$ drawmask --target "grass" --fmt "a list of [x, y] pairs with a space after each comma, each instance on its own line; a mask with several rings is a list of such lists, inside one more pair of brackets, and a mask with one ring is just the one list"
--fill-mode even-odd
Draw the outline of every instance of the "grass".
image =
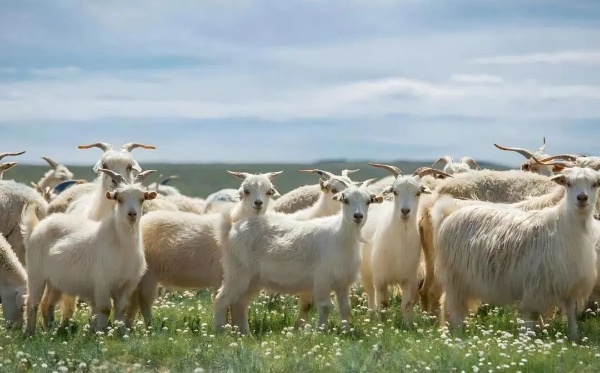
[[387, 322], [371, 317], [360, 289], [352, 294], [352, 332], [342, 332], [336, 309], [330, 313], [330, 331], [315, 330], [317, 312], [313, 311], [307, 327], [298, 331], [293, 328], [297, 310], [295, 297], [279, 297], [270, 302], [268, 295], [255, 298], [250, 310], [250, 325], [253, 336], [241, 336], [233, 331], [218, 335], [212, 333], [212, 309], [209, 293], [173, 292], [158, 300], [154, 308], [154, 325], [148, 330], [140, 320], [125, 337], [113, 332], [95, 335], [88, 330], [88, 309], [83, 306], [77, 313], [75, 324], [67, 331], [54, 328], [47, 332], [39, 328], [33, 337], [25, 337], [20, 330], [0, 329], [0, 371], [76, 371], [139, 372], [362, 372], [386, 371], [399, 372], [518, 372], [588, 372], [597, 371], [600, 360], [600, 321], [592, 316], [579, 323], [583, 339], [580, 345], [568, 342], [565, 337], [566, 325], [560, 318], [555, 318], [538, 335], [523, 335], [519, 333], [519, 320], [515, 311], [505, 308], [482, 307], [478, 313], [469, 318], [464, 332], [453, 335], [417, 310], [413, 327], [404, 327], [399, 310], [399, 297], [394, 297]]

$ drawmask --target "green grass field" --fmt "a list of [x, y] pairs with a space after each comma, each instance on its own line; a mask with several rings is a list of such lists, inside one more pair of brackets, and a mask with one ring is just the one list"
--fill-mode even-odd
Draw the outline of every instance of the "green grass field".
[[[84, 307], [77, 312], [75, 323], [69, 330], [52, 329], [44, 332], [39, 326], [34, 337], [25, 337], [20, 330], [8, 329], [2, 319], [0, 329], [0, 372], [36, 371], [181, 372], [388, 372], [555, 372], [600, 372], [600, 321], [592, 314], [579, 325], [583, 339], [580, 345], [568, 342], [565, 336], [566, 322], [557, 317], [536, 335], [520, 335], [518, 313], [506, 308], [483, 307], [469, 319], [465, 331], [459, 334], [452, 334], [416, 309], [415, 323], [410, 327], [404, 327], [399, 309], [399, 297], [394, 297], [387, 321], [382, 323], [368, 311], [359, 287], [352, 295], [352, 332], [341, 332], [337, 309], [330, 311], [330, 330], [326, 332], [316, 329], [316, 312], [312, 310], [307, 329], [297, 330], [293, 328], [297, 310], [295, 297], [279, 297], [270, 302], [267, 296], [256, 298], [251, 306], [250, 317], [252, 336], [239, 336], [234, 331], [216, 336], [212, 331], [212, 307], [209, 293], [204, 290], [198, 298], [193, 292], [173, 292], [158, 300], [154, 308], [154, 325], [147, 330], [141, 321], [124, 337], [110, 331], [104, 335], [93, 335], [88, 328], [88, 309]], [[179, 174], [183, 178], [172, 182], [186, 194], [204, 196], [223, 187], [237, 187], [239, 181], [226, 173], [225, 169], [248, 171], [285, 171], [275, 182], [281, 194], [297, 186], [316, 182], [316, 176], [299, 174], [296, 169], [317, 167], [336, 172], [344, 168], [361, 168], [355, 179], [387, 176], [385, 172], [370, 167], [364, 163], [327, 163], [311, 165], [143, 165], [144, 169], [154, 168], [166, 175]], [[5, 178], [26, 182], [39, 179], [47, 167], [19, 165], [5, 174]], [[73, 167], [76, 177], [93, 178], [91, 167]], [[427, 163], [395, 162], [407, 173]]]
[[104, 335], [93, 335], [87, 327], [88, 308], [77, 311], [76, 323], [68, 330], [54, 328], [47, 332], [40, 329], [34, 337], [26, 337], [18, 330], [0, 330], [0, 371], [71, 371], [148, 372], [371, 372], [380, 371], [403, 372], [518, 372], [598, 372], [600, 359], [600, 321], [592, 316], [579, 324], [584, 337], [580, 345], [570, 343], [565, 339], [566, 323], [557, 318], [536, 335], [520, 335], [517, 312], [502, 308], [484, 307], [468, 321], [465, 331], [459, 334], [451, 334], [444, 328], [437, 327], [433, 319], [419, 314], [410, 328], [404, 327], [399, 311], [399, 297], [394, 297], [387, 321], [382, 323], [367, 311], [366, 301], [356, 290], [352, 297], [352, 332], [342, 333], [336, 309], [331, 312], [330, 330], [326, 332], [315, 329], [317, 314], [312, 310], [308, 326], [301, 330], [293, 329], [297, 309], [295, 297], [280, 297], [271, 302], [266, 295], [254, 299], [250, 313], [251, 336], [240, 336], [233, 331], [218, 335], [212, 332], [212, 309], [209, 292], [205, 291], [198, 298], [193, 292], [173, 292], [158, 300], [154, 310], [154, 325], [147, 330], [140, 320], [125, 337], [111, 331]]

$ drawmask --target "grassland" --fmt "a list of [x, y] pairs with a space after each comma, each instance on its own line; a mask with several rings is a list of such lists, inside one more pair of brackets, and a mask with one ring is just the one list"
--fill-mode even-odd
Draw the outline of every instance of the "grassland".
[[[600, 320], [592, 313], [579, 325], [583, 339], [580, 345], [571, 343], [565, 339], [566, 325], [558, 316], [536, 335], [519, 334], [520, 321], [516, 312], [506, 308], [483, 307], [469, 318], [464, 332], [453, 335], [417, 310], [413, 326], [404, 327], [399, 309], [400, 298], [394, 297], [386, 323], [381, 321], [369, 313], [360, 286], [352, 295], [352, 332], [341, 332], [337, 311], [332, 309], [330, 329], [326, 332], [315, 329], [316, 313], [311, 311], [308, 327], [301, 330], [293, 329], [297, 310], [295, 297], [282, 297], [271, 299], [263, 295], [253, 301], [250, 313], [251, 336], [241, 336], [232, 331], [218, 336], [212, 333], [212, 309], [209, 293], [173, 292], [158, 300], [154, 308], [154, 324], [149, 330], [139, 321], [125, 337], [111, 330], [106, 334], [92, 334], [87, 325], [88, 309], [84, 307], [77, 312], [74, 325], [66, 331], [55, 328], [45, 331], [38, 327], [38, 334], [26, 338], [21, 331], [8, 328], [0, 319], [0, 372], [36, 371], [45, 372], [79, 371], [138, 372], [364, 372], [386, 371], [395, 372], [596, 372], [600, 370]], [[285, 170], [277, 180], [277, 186], [283, 194], [296, 186], [315, 182], [315, 176], [299, 174], [296, 169], [317, 167], [337, 172], [344, 168], [361, 168], [358, 179], [386, 176], [384, 172], [372, 168], [363, 163], [332, 162], [313, 165], [143, 165], [166, 174], [180, 174], [182, 178], [173, 182], [186, 194], [204, 196], [223, 187], [237, 187], [238, 180], [225, 173], [224, 169], [251, 171]], [[4, 177], [25, 182], [39, 179], [47, 167], [18, 165]], [[92, 179], [91, 167], [73, 167], [76, 177]], [[426, 163], [395, 162], [407, 173]]]
[[[178, 187], [182, 193], [194, 196], [205, 197], [221, 188], [239, 188], [239, 180], [229, 174], [224, 170], [243, 171], [252, 173], [284, 170], [284, 173], [277, 177], [275, 184], [280, 193], [284, 193], [302, 185], [316, 183], [318, 178], [314, 175], [298, 173], [298, 169], [319, 168], [338, 174], [343, 169], [361, 169], [353, 178], [360, 180], [365, 180], [371, 178], [381, 178], [389, 175], [385, 171], [368, 165], [366, 161], [360, 162], [327, 161], [310, 164], [280, 164], [276, 163], [254, 164], [142, 164], [143, 169], [154, 169], [165, 176], [172, 175], [180, 175], [180, 179], [171, 181], [171, 185]], [[4, 179], [11, 179], [28, 184], [32, 181], [38, 181], [48, 169], [47, 165], [39, 166], [20, 164], [5, 173]], [[77, 178], [92, 180], [95, 176], [91, 166], [69, 166]], [[412, 172], [419, 167], [426, 165], [431, 165], [431, 161], [421, 162], [398, 161], [390, 163], [399, 167], [406, 173]], [[497, 169], [506, 169], [502, 166], [493, 164], [481, 163], [481, 167]], [[152, 183], [158, 176], [152, 175], [148, 180]]]
[[241, 336], [233, 331], [219, 335], [212, 333], [212, 308], [208, 292], [202, 292], [199, 297], [190, 292], [175, 292], [159, 299], [154, 310], [154, 325], [148, 330], [139, 321], [125, 337], [111, 331], [103, 335], [90, 333], [87, 324], [88, 309], [78, 310], [76, 322], [69, 330], [50, 329], [47, 333], [38, 328], [38, 335], [25, 338], [21, 331], [0, 329], [0, 372], [35, 371], [181, 372], [402, 372], [597, 372], [600, 360], [600, 322], [593, 316], [579, 324], [584, 338], [580, 345], [569, 343], [565, 337], [566, 325], [558, 317], [536, 335], [519, 334], [519, 319], [514, 311], [502, 308], [484, 307], [469, 319], [465, 331], [459, 334], [451, 334], [435, 325], [435, 320], [419, 314], [411, 327], [405, 327], [398, 312], [400, 298], [394, 297], [387, 321], [383, 324], [367, 312], [366, 303], [359, 288], [352, 296], [352, 332], [341, 332], [336, 310], [331, 313], [330, 331], [325, 332], [315, 329], [316, 313], [312, 311], [309, 326], [298, 331], [293, 328], [296, 312], [295, 297], [282, 297], [270, 302], [267, 296], [256, 297], [251, 307], [250, 324], [253, 336]]

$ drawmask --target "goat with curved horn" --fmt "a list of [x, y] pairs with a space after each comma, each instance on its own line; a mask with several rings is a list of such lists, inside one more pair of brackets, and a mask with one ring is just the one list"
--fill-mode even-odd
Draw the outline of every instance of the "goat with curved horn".
[[430, 167], [420, 167], [414, 171], [413, 176], [418, 176], [422, 178], [427, 175], [433, 174], [436, 175], [441, 175], [448, 178], [454, 177], [450, 175], [441, 171], [434, 169]]
[[147, 145], [139, 143], [134, 142], [130, 142], [123, 145], [122, 144], [121, 150], [127, 151], [130, 152], [134, 149], [140, 147], [138, 148], [149, 149], [156, 149], [156, 147], [151, 145]]
[[369, 163], [369, 165], [387, 170], [393, 174], [395, 178], [399, 178], [397, 177], [403, 175], [403, 173], [400, 168], [397, 167], [392, 165], [388, 165], [375, 163]]
[[43, 159], [49, 164], [51, 168], [56, 170], [58, 166], [58, 164], [52, 159], [48, 157], [44, 157], [43, 155], [42, 159]]
[[15, 156], [20, 155], [25, 153], [25, 151], [20, 151], [22, 152], [8, 152], [0, 153], [0, 160], [4, 158], [4, 157], [11, 156]]
[[[356, 186], [361, 187], [367, 187], [373, 183], [375, 181], [379, 179], [377, 178], [372, 178], [361, 182], [354, 183]], [[342, 181], [342, 182], [346, 183], [343, 181]]]
[[501, 150], [509, 151], [513, 151], [518, 153], [522, 155], [526, 158], [529, 159], [531, 158], [533, 154], [529, 151], [525, 149], [521, 148], [513, 147], [506, 147], [496, 144], [494, 144], [494, 146]]
[[112, 150], [112, 145], [109, 144], [104, 142], [96, 142], [98, 143], [94, 143], [87, 145], [80, 145], [79, 144], [78, 149], [87, 149], [95, 147], [97, 147], [101, 149], [105, 152]]

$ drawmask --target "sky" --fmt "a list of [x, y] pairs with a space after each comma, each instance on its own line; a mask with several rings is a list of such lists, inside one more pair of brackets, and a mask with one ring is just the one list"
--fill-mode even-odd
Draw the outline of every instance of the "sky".
[[600, 115], [600, 0], [313, 0], [145, 1], [5, 0], [0, 5], [0, 151], [27, 151], [18, 162], [42, 164], [41, 156], [49, 156], [64, 164], [93, 165], [99, 156], [100, 149], [78, 150], [77, 145], [103, 141], [118, 146], [131, 140], [157, 146], [157, 150], [134, 150], [138, 162], [310, 162], [325, 159], [387, 161], [404, 159], [433, 161], [446, 153], [458, 159], [464, 155], [517, 167], [524, 159], [519, 154], [498, 151], [492, 143], [536, 150], [546, 135], [547, 152], [599, 154]]

